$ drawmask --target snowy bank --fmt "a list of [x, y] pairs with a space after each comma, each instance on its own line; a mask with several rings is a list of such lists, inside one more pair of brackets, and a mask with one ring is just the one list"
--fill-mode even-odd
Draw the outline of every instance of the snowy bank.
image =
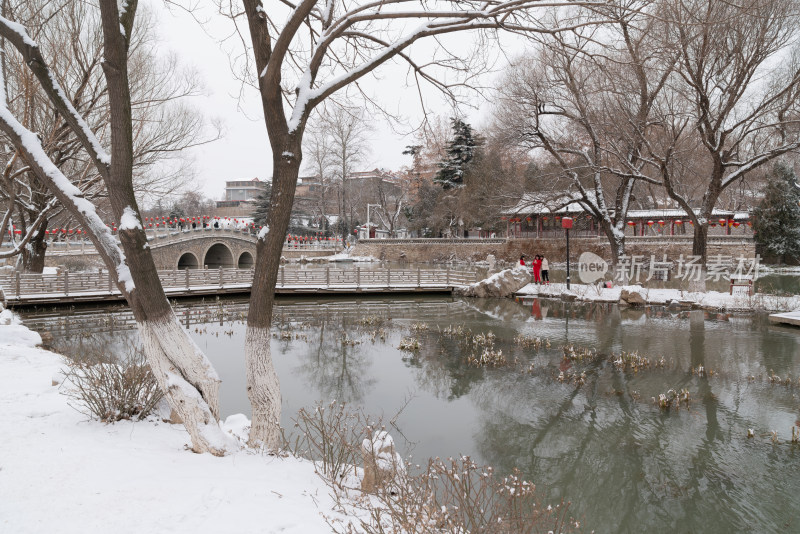
[[518, 291], [516, 296], [534, 296], [550, 298], [563, 298], [588, 302], [619, 303], [624, 291], [641, 296], [647, 305], [669, 305], [673, 303], [694, 308], [721, 311], [760, 311], [781, 312], [800, 308], [800, 295], [785, 297], [757, 293], [751, 296], [743, 292], [732, 294], [713, 291], [703, 292], [692, 292], [675, 289], [650, 289], [639, 286], [620, 286], [609, 288], [583, 284], [571, 284], [570, 290], [566, 290], [566, 285], [560, 283], [545, 285], [529, 284]]
[[[334, 503], [324, 482], [315, 473], [311, 462], [263, 455], [247, 450], [221, 458], [207, 454], [199, 455], [188, 451], [188, 435], [181, 426], [152, 421], [136, 422], [123, 421], [110, 425], [90, 420], [67, 405], [67, 400], [50, 381], [63, 367], [60, 356], [35, 346], [42, 341], [7, 310], [0, 315], [0, 452], [0, 531], [17, 534], [46, 532], [73, 533], [113, 532], [118, 533], [166, 532], [327, 533], [331, 531], [322, 514], [330, 515]], [[227, 419], [230, 427], [241, 427], [243, 415]]]

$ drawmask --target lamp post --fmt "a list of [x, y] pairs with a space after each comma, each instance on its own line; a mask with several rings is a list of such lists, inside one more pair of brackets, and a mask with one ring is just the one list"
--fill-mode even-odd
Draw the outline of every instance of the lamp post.
[[573, 225], [573, 219], [570, 217], [562, 217], [562, 228], [564, 228], [566, 233], [566, 246], [567, 270], [566, 285], [568, 291], [570, 288], [570, 263], [569, 240], [569, 231]]

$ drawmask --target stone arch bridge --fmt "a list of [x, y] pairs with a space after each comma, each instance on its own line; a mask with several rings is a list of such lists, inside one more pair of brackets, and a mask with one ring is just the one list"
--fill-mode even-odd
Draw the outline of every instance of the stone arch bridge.
[[[254, 264], [256, 253], [256, 236], [239, 230], [207, 228], [161, 234], [148, 232], [148, 240], [157, 269], [163, 270], [176, 269], [221, 268], [251, 268]], [[303, 247], [294, 249], [284, 247], [283, 257], [320, 256], [335, 254], [336, 250], [332, 247], [327, 248], [317, 247]]]

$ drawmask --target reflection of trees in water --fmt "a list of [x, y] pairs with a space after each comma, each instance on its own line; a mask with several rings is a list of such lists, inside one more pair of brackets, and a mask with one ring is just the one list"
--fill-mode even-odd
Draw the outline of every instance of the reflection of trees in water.
[[[645, 524], [682, 530], [701, 530], [712, 520], [721, 529], [739, 530], [761, 512], [751, 504], [776, 493], [774, 481], [760, 474], [767, 471], [793, 488], [798, 487], [784, 461], [768, 462], [771, 446], [757, 452], [743, 450], [745, 428], [754, 422], [739, 414], [739, 403], [722, 404], [710, 389], [715, 380], [676, 372], [668, 374], [689, 387], [696, 396], [690, 410], [662, 412], [646, 400], [633, 402], [630, 391], [659, 382], [664, 388], [664, 375], [640, 376], [618, 372], [610, 364], [599, 365], [582, 388], [563, 385], [544, 375], [528, 375], [507, 371], [486, 372], [485, 380], [474, 386], [470, 396], [481, 416], [475, 443], [483, 461], [496, 466], [502, 474], [517, 466], [531, 481], [544, 486], [551, 499], [564, 498], [575, 502], [575, 511], [586, 514], [587, 525], [601, 524], [614, 531], [642, 531]], [[704, 330], [700, 321], [689, 331], [693, 365], [703, 365]], [[782, 511], [769, 520], [787, 515]], [[789, 507], [796, 510], [798, 502]]]
[[439, 399], [453, 400], [467, 394], [475, 383], [480, 381], [483, 377], [483, 370], [466, 364], [466, 359], [469, 354], [464, 352], [463, 346], [458, 339], [445, 337], [435, 332], [430, 332], [419, 336], [421, 346], [419, 351], [404, 356], [404, 360], [409, 367], [416, 368], [415, 381], [420, 388], [429, 392]]
[[369, 375], [371, 360], [367, 353], [370, 345], [360, 344], [353, 345], [343, 342], [343, 336], [348, 333], [351, 338], [359, 338], [353, 335], [355, 325], [344, 317], [327, 310], [318, 315], [314, 326], [307, 331], [308, 341], [308, 349], [301, 352], [302, 364], [297, 368], [319, 391], [323, 399], [349, 403], [360, 403], [369, 389], [374, 386], [376, 380]]
[[66, 335], [58, 335], [53, 337], [53, 342], [50, 348], [55, 352], [74, 359], [79, 359], [88, 357], [106, 359], [112, 359], [124, 356], [130, 348], [140, 345], [138, 334], [135, 330], [113, 331], [106, 332], [98, 331], [83, 331], [79, 329], [73, 329]]

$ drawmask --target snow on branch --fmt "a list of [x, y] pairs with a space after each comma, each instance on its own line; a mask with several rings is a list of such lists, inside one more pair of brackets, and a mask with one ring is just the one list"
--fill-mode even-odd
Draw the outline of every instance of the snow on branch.
[[[8, 40], [24, 58], [25, 62], [37, 78], [43, 89], [52, 103], [70, 126], [84, 148], [88, 153], [103, 177], [108, 176], [111, 157], [105, 150], [85, 120], [77, 111], [56, 79], [43, 57], [37, 44], [29, 35], [24, 26], [0, 16], [0, 36]], [[2, 105], [5, 106], [7, 95], [2, 94]]]
[[[278, 35], [266, 65], [259, 74], [272, 82], [280, 80], [286, 56], [291, 54], [290, 46], [302, 24], [321, 23], [322, 28], [311, 33], [320, 38], [311, 44], [307, 65], [303, 68], [295, 91], [296, 95], [287, 124], [288, 132], [292, 133], [302, 126], [313, 108], [327, 97], [362, 77], [390, 59], [398, 56], [409, 63], [419, 73], [420, 69], [403, 51], [421, 38], [477, 29], [508, 29], [521, 32], [555, 33], [565, 28], [549, 28], [523, 24], [516, 17], [527, 17], [531, 8], [604, 5], [604, 0], [584, 1], [556, 0], [551, 1], [535, 0], [492, 1], [480, 2], [480, 9], [472, 2], [439, 2], [453, 9], [428, 9], [426, 3], [415, 0], [377, 0], [363, 4], [345, 5], [350, 8], [339, 14], [335, 13], [334, 1], [328, 0], [322, 9], [315, 9], [315, 0], [304, 0], [295, 7]], [[405, 35], [395, 36], [386, 35], [386, 29], [375, 28], [374, 23], [394, 20], [422, 21], [418, 27]], [[376, 47], [359, 47], [358, 53], [350, 60], [346, 60], [332, 48], [335, 43], [354, 39], [367, 41]], [[317, 84], [320, 69], [323, 65], [327, 69], [342, 68], [346, 71]], [[390, 8], [413, 3], [413, 8], [396, 10]], [[293, 64], [300, 66], [299, 58], [293, 58]], [[369, 51], [375, 52], [370, 58]]]
[[[89, 235], [98, 250], [112, 262], [117, 273], [118, 281], [123, 284], [126, 292], [131, 293], [135, 288], [129, 269], [125, 261], [125, 256], [108, 228], [99, 217], [94, 206], [84, 195], [61, 171], [46, 154], [37, 135], [23, 126], [14, 116], [3, 102], [0, 106], [0, 128], [20, 152], [39, 180], [50, 188], [58, 200], [76, 216], [84, 227], [90, 230]], [[0, 74], [0, 85], [4, 82]]]
[[[49, 214], [51, 209], [55, 206], [57, 199], [53, 198], [41, 211], [36, 219], [27, 230], [22, 240], [15, 244], [11, 250], [0, 252], [0, 259], [10, 258], [20, 254], [23, 249], [30, 241]], [[13, 209], [9, 208], [1, 230], [4, 235], [8, 224], [7, 217]], [[0, 243], [2, 243], [2, 236], [0, 236]]]

